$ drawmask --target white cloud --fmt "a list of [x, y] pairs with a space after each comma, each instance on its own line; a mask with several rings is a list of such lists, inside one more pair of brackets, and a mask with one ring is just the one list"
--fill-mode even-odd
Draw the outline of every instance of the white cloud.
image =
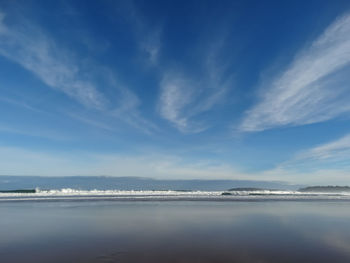
[[272, 81], [271, 87], [265, 90], [259, 103], [249, 110], [240, 126], [240, 130], [245, 131], [259, 131], [281, 126], [294, 126], [314, 123], [329, 120], [350, 111], [350, 105], [348, 102], [350, 98], [349, 85], [350, 41], [350, 15], [348, 14], [338, 19], [325, 30], [323, 34], [316, 39], [310, 46], [299, 53], [289, 67], [279, 76]]
[[110, 74], [110, 81], [114, 86], [118, 86], [120, 95], [119, 106], [109, 112], [109, 116], [115, 117], [123, 121], [132, 127], [147, 134], [151, 134], [155, 131], [159, 130], [157, 126], [151, 121], [143, 117], [138, 109], [138, 108], [141, 103], [138, 97], [132, 92], [128, 89], [118, 83], [113, 75]]
[[7, 97], [0, 97], [0, 101], [5, 103], [20, 107], [25, 109], [28, 110], [39, 113], [46, 113], [46, 112], [41, 110], [34, 107], [22, 100], [22, 101], [18, 99], [14, 99]]
[[74, 60], [69, 52], [57, 46], [53, 39], [43, 33], [41, 29], [28, 21], [23, 20], [21, 24], [18, 23], [8, 27], [4, 22], [4, 14], [0, 18], [0, 55], [1, 55], [19, 64], [34, 74], [47, 85], [50, 87], [63, 92], [67, 95], [88, 107], [102, 109], [107, 101], [105, 97], [97, 90], [93, 83], [89, 82], [86, 78], [79, 76], [83, 73], [79, 65]]
[[271, 180], [277, 179], [300, 183], [315, 185], [316, 184], [323, 185], [350, 184], [350, 133], [338, 139], [330, 142], [329, 142], [307, 149], [301, 151], [296, 154], [290, 159], [281, 163], [274, 169], [261, 172], [260, 175], [265, 178]]
[[[157, 128], [152, 123], [144, 119], [137, 109], [140, 104], [138, 97], [130, 90], [122, 85], [117, 79], [114, 72], [104, 66], [96, 65], [89, 63], [79, 63], [74, 53], [63, 48], [38, 26], [22, 17], [18, 18], [15, 24], [7, 25], [5, 19], [5, 15], [0, 12], [0, 54], [10, 60], [20, 65], [35, 75], [44, 83], [48, 86], [56, 90], [64, 93], [84, 106], [88, 109], [97, 109], [100, 114], [118, 119], [139, 130], [148, 133]], [[76, 119], [103, 129], [116, 130], [109, 124], [104, 125], [101, 121], [90, 118], [87, 122], [85, 117], [77, 112], [71, 113]], [[99, 90], [97, 83], [108, 91], [108, 97]], [[14, 104], [20, 105], [20, 102], [10, 101]]]
[[160, 54], [162, 43], [161, 44], [162, 27], [160, 24], [156, 24], [150, 23], [150, 21], [140, 8], [132, 1], [126, 1], [119, 4], [117, 13], [124, 17], [125, 21], [127, 21], [132, 30], [131, 31], [138, 45], [139, 50], [145, 55], [148, 64], [152, 66], [158, 66], [158, 62]]
[[208, 36], [203, 37], [200, 43], [194, 47], [197, 49], [193, 51], [194, 57], [198, 56], [197, 60], [200, 61], [199, 68], [194, 69], [184, 66], [175, 70], [164, 67], [159, 69], [162, 76], [160, 84], [160, 93], [158, 107], [161, 116], [175, 126], [180, 132], [187, 133], [198, 133], [207, 130], [211, 125], [207, 118], [216, 107], [225, 102], [228, 93], [232, 86], [234, 74], [228, 74], [228, 69], [232, 62], [228, 55], [223, 52], [226, 48], [227, 41], [226, 40], [227, 33], [220, 30], [213, 38], [212, 34], [209, 39]]
[[188, 118], [184, 112], [184, 108], [188, 106], [192, 102], [195, 90], [194, 83], [192, 83], [186, 79], [180, 76], [178, 76], [171, 74], [167, 74], [161, 82], [161, 88], [160, 103], [159, 108], [161, 116], [166, 119], [173, 123], [180, 130], [185, 131], [188, 127]]
[[149, 32], [150, 33], [146, 36], [145, 36], [143, 41], [141, 41], [141, 49], [145, 51], [147, 53], [148, 57], [149, 60], [152, 65], [156, 65], [158, 61], [161, 45], [160, 39], [161, 31], [159, 30], [156, 30]]
[[219, 65], [217, 50], [210, 47], [207, 51], [205, 55], [202, 59], [205, 61], [204, 68], [205, 73], [199, 77], [193, 76], [176, 71], [166, 70], [162, 72], [163, 77], [160, 83], [160, 94], [158, 108], [161, 116], [170, 122], [180, 131], [184, 133], [199, 133], [211, 127], [204, 120], [199, 118], [200, 115], [211, 110], [217, 105], [223, 101], [232, 83], [232, 75], [224, 77], [224, 67]]
[[350, 160], [350, 134], [349, 134], [337, 140], [321, 145], [315, 147], [302, 152], [297, 155], [296, 160], [331, 161]]
[[95, 127], [99, 129], [106, 130], [111, 132], [115, 132], [119, 130], [104, 122], [99, 120], [100, 119], [92, 118], [91, 116], [87, 116], [80, 113], [81, 114], [70, 112], [65, 112], [66, 115], [82, 123]]
[[196, 133], [201, 132], [209, 128], [209, 125], [203, 121], [197, 118], [200, 114], [204, 113], [212, 109], [216, 105], [222, 101], [228, 89], [226, 83], [221, 86], [218, 82], [209, 80], [205, 81], [195, 81], [189, 77], [176, 73], [165, 73], [160, 84], [160, 96], [158, 106], [159, 111], [161, 116], [170, 122], [180, 131], [184, 133]]

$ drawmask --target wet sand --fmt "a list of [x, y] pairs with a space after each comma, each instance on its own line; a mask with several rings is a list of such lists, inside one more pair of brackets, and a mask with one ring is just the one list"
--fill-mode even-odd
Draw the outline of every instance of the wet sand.
[[298, 262], [350, 262], [350, 201], [261, 201], [257, 202], [177, 201], [159, 201], [143, 202], [135, 201], [41, 202], [28, 201], [0, 203], [0, 262], [145, 262]]

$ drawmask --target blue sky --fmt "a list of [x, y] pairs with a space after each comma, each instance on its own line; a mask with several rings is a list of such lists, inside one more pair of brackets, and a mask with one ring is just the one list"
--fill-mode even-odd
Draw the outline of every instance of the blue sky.
[[248, 179], [288, 181], [293, 183], [350, 184], [350, 1], [229, 1], [4, 1], [0, 3], [0, 174], [60, 176], [77, 175], [142, 176], [166, 179]]

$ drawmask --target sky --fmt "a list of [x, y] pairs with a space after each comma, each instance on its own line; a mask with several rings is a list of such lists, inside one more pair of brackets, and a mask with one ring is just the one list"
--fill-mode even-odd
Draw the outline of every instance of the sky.
[[221, 179], [274, 180], [295, 183], [330, 184], [350, 184], [350, 2], [346, 0], [322, 1], [224, 1], [131, 1], [77, 1], [35, 1], [0, 0], [0, 175], [70, 176], [75, 175], [135, 176], [165, 179]]

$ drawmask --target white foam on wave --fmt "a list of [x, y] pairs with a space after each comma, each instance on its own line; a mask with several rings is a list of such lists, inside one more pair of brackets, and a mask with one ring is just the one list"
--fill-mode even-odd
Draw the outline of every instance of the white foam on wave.
[[98, 189], [90, 190], [81, 190], [69, 188], [65, 188], [61, 189], [45, 190], [36, 189], [36, 193], [0, 193], [0, 197], [4, 197], [27, 196], [84, 196], [204, 196], [202, 195], [209, 196], [217, 196], [221, 195], [222, 191], [181, 191], [167, 190], [163, 191], [155, 190], [96, 190]]
[[263, 200], [265, 199], [280, 200], [326, 199], [328, 200], [339, 199], [350, 200], [350, 192], [327, 193], [305, 192], [292, 191], [268, 190], [240, 191], [182, 191], [168, 190], [164, 191], [154, 190], [96, 190], [83, 190], [68, 188], [62, 189], [44, 190], [36, 189], [36, 193], [0, 193], [0, 201], [30, 200], [34, 201], [39, 200], [92, 200], [101, 198], [105, 199], [122, 200], [142, 200], [146, 199], [157, 200], [236, 200]]

